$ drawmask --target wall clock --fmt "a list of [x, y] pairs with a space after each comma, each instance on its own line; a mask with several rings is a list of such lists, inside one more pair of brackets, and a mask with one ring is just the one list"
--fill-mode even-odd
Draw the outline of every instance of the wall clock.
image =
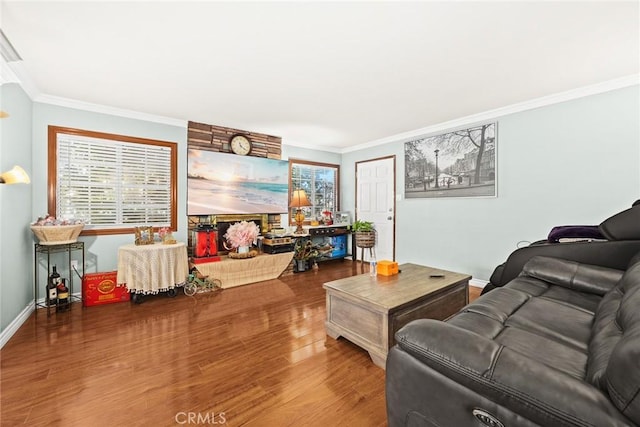
[[250, 153], [252, 146], [251, 141], [244, 135], [234, 135], [230, 141], [231, 151], [236, 154], [241, 155], [246, 155]]

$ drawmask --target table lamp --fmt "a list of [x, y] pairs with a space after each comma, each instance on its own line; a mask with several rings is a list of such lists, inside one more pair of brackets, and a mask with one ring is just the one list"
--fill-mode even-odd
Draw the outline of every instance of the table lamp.
[[293, 191], [290, 207], [296, 208], [295, 220], [297, 227], [294, 234], [304, 234], [305, 232], [302, 226], [305, 217], [302, 211], [302, 207], [312, 206], [304, 190], [300, 189]]

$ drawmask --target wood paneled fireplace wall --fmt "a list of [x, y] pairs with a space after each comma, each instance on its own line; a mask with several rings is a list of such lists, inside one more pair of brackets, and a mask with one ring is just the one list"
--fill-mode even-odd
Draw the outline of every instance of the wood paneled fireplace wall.
[[227, 127], [205, 124], [189, 121], [188, 124], [188, 148], [213, 151], [227, 153], [231, 153], [229, 141], [233, 135], [242, 134], [248, 137], [252, 143], [252, 148], [250, 156], [271, 158], [274, 159], [281, 159], [281, 137]]
[[[229, 140], [235, 135], [242, 134], [248, 137], [252, 143], [252, 149], [249, 155], [274, 159], [281, 159], [281, 137], [274, 136], [250, 131], [189, 121], [188, 126], [188, 149], [208, 150], [216, 152], [231, 153]], [[192, 216], [188, 216], [188, 243], [190, 256], [192, 245], [192, 231], [201, 223], [219, 226], [217, 240], [219, 252], [226, 252], [222, 244], [224, 240], [223, 236], [230, 225], [241, 220], [257, 222], [263, 234], [271, 229], [273, 225], [280, 225], [280, 215], [257, 213], [259, 214], [235, 214]]]

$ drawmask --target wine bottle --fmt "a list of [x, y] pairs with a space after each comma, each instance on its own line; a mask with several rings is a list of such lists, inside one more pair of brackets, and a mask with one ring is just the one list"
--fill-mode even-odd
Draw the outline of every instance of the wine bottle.
[[69, 307], [70, 300], [69, 299], [69, 290], [65, 283], [65, 279], [60, 279], [60, 283], [57, 286], [57, 306], [56, 311], [66, 311]]
[[60, 276], [56, 269], [54, 264], [52, 272], [49, 276], [47, 286], [47, 292], [46, 301], [47, 307], [56, 306], [58, 298], [57, 291], [57, 286], [60, 280]]

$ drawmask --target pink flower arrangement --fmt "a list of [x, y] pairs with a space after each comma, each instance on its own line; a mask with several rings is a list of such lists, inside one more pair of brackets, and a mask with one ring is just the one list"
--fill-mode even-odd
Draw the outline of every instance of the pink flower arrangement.
[[171, 233], [171, 229], [168, 227], [161, 227], [163, 228], [159, 228], [158, 233], [159, 236], [163, 241], [165, 237], [166, 236]]
[[32, 223], [32, 225], [39, 226], [66, 226], [71, 225], [84, 224], [83, 220], [76, 219], [70, 218], [72, 219], [58, 218], [47, 214], [40, 217]]
[[224, 236], [233, 249], [243, 246], [250, 246], [256, 239], [260, 231], [258, 226], [253, 222], [241, 221], [230, 226]]

